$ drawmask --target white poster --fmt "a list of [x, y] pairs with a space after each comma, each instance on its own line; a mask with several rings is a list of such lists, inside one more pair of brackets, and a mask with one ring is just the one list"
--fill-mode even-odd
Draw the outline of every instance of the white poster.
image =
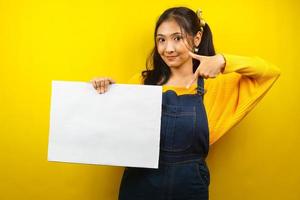
[[133, 84], [110, 84], [107, 92], [100, 94], [94, 89], [91, 83], [70, 81], [52, 81], [52, 90], [50, 112], [50, 128], [49, 133], [48, 156], [49, 161], [107, 165], [152, 168], [158, 168], [160, 136], [161, 110], [162, 96], [162, 86], [137, 85]]

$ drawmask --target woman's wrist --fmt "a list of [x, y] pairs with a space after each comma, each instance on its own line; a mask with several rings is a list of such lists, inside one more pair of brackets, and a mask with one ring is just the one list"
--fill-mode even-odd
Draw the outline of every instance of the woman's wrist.
[[220, 66], [221, 70], [220, 68], [221, 73], [223, 73], [225, 69], [226, 64], [226, 60], [224, 55], [220, 53], [219, 52], [220, 62]]

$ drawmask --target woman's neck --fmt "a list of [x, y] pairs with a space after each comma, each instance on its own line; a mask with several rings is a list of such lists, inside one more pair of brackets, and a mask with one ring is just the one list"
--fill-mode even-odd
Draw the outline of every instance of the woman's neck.
[[188, 84], [192, 79], [194, 74], [193, 75], [192, 59], [189, 59], [187, 62], [180, 66], [175, 68], [170, 67], [171, 73], [170, 77], [166, 84], [164, 85], [182, 86], [184, 86]]

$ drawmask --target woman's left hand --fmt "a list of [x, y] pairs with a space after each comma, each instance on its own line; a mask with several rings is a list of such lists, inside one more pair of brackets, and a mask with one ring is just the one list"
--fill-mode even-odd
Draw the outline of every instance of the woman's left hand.
[[207, 79], [208, 78], [215, 78], [219, 73], [223, 72], [226, 63], [224, 58], [221, 54], [217, 54], [213, 56], [204, 56], [195, 54], [191, 52], [188, 53], [195, 59], [199, 60], [200, 62], [200, 64], [195, 72], [192, 80], [190, 81], [186, 87], [189, 88], [198, 77], [199, 76], [201, 76]]

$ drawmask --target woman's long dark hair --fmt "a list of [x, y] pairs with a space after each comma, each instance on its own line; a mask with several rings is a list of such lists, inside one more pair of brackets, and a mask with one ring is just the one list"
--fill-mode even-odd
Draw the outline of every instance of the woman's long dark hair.
[[[170, 76], [170, 69], [166, 63], [162, 59], [157, 50], [156, 37], [158, 27], [166, 20], [174, 19], [180, 27], [186, 34], [194, 37], [201, 28], [200, 25], [200, 20], [197, 15], [194, 11], [188, 8], [184, 7], [174, 7], [168, 9], [161, 15], [156, 23], [154, 35], [155, 46], [150, 54], [147, 59], [146, 64], [146, 70], [142, 71], [142, 75], [145, 85], [161, 85], [165, 84], [168, 80]], [[215, 52], [212, 38], [212, 34], [207, 22], [203, 28], [202, 38], [200, 43], [197, 48], [199, 49], [197, 54], [201, 55], [210, 56], [215, 55]], [[194, 73], [201, 62], [193, 58], [193, 71]]]

